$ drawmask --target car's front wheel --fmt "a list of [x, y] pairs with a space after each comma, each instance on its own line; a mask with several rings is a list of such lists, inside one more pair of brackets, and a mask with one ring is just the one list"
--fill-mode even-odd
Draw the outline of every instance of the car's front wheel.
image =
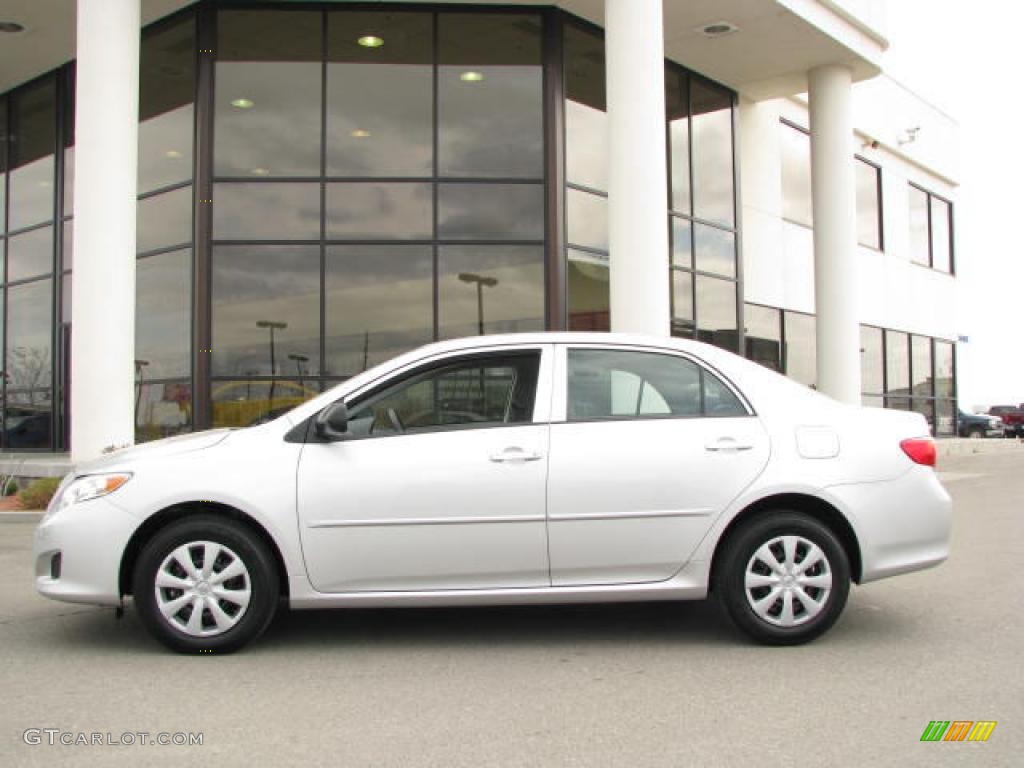
[[263, 541], [246, 526], [217, 516], [201, 515], [180, 520], [159, 531], [143, 548], [136, 563], [133, 582], [134, 601], [141, 620], [151, 634], [173, 650], [186, 653], [233, 652], [262, 634], [274, 616], [279, 596], [278, 575], [274, 560]]
[[736, 625], [753, 639], [767, 644], [789, 645], [807, 642], [824, 633], [839, 617], [847, 601], [850, 579], [850, 566], [845, 550], [830, 529], [808, 515], [787, 511], [774, 511], [759, 516], [743, 524], [727, 541], [717, 568], [715, 589], [728, 613]]

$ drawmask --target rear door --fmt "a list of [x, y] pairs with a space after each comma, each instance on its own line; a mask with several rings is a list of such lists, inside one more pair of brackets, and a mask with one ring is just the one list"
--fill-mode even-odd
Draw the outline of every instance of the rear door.
[[725, 380], [698, 362], [681, 354], [634, 347], [559, 346], [549, 463], [548, 521], [552, 584], [556, 586], [652, 582], [668, 579], [686, 562], [718, 514], [763, 471], [769, 455], [769, 438], [759, 421]]

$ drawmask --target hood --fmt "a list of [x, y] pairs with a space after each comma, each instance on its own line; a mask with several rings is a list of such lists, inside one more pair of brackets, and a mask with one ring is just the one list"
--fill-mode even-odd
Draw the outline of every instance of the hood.
[[141, 445], [124, 448], [102, 456], [96, 459], [78, 464], [74, 468], [75, 474], [92, 474], [114, 468], [119, 468], [136, 461], [163, 457], [210, 448], [220, 443], [228, 437], [233, 430], [228, 428], [224, 428], [181, 435], [145, 443]]

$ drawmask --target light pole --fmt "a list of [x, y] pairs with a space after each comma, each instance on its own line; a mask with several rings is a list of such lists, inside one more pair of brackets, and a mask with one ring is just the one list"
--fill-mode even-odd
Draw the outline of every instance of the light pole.
[[268, 401], [268, 411], [272, 408], [275, 386], [275, 381], [274, 377], [276, 372], [275, 349], [275, 330], [282, 330], [287, 328], [287, 323], [282, 321], [259, 320], [255, 325], [259, 328], [265, 328], [269, 329], [271, 381], [270, 385]]
[[458, 279], [463, 282], [472, 284], [475, 283], [477, 288], [478, 310], [478, 335], [484, 335], [483, 287], [492, 287], [496, 286], [498, 282], [498, 278], [484, 276], [473, 273], [465, 273], [458, 273]]

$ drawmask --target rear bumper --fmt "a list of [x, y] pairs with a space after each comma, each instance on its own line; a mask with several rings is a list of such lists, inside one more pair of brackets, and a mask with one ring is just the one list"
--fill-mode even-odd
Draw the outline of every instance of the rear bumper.
[[[100, 498], [73, 506], [41, 521], [35, 532], [34, 543], [34, 560], [37, 591], [44, 596], [61, 601], [115, 606], [120, 602], [119, 575], [121, 557], [126, 545], [139, 523], [137, 518]], [[58, 553], [60, 557], [59, 575], [55, 578], [52, 561]]]
[[949, 556], [952, 522], [952, 501], [932, 469], [916, 465], [898, 479], [882, 482], [834, 486], [827, 489], [846, 512], [860, 544], [862, 567], [861, 583], [932, 567], [943, 562]]

